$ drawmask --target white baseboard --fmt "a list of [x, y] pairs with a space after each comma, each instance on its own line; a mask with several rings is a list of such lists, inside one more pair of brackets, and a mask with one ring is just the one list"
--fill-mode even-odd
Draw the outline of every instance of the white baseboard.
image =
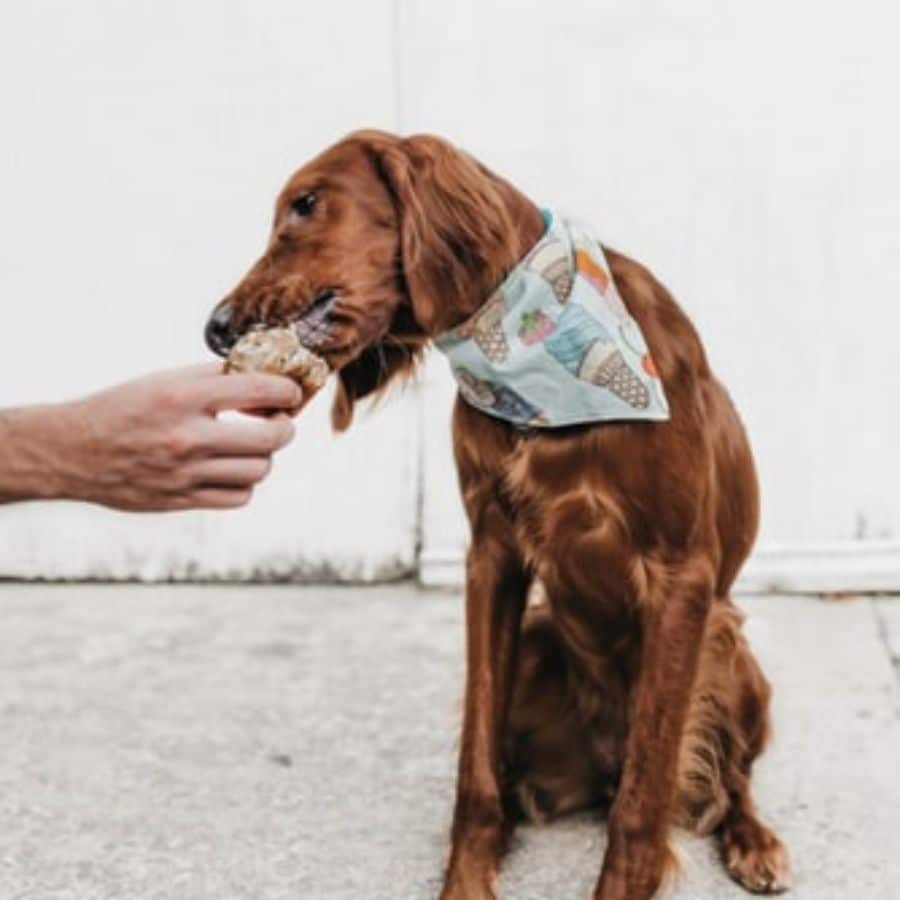
[[419, 558], [419, 582], [425, 587], [448, 588], [457, 588], [462, 587], [465, 577], [465, 564], [463, 551], [455, 549], [437, 550], [422, 549]]
[[747, 593], [831, 593], [838, 592], [859, 593], [900, 592], [900, 541], [865, 541], [864, 540], [805, 545], [777, 544], [762, 544], [746, 563], [738, 579], [737, 590]]
[[[735, 589], [742, 593], [846, 593], [900, 592], [900, 541], [847, 541], [843, 542], [800, 545], [782, 544], [763, 544], [753, 553], [740, 575]], [[422, 550], [419, 562], [419, 579], [427, 587], [459, 588], [464, 580], [464, 553], [456, 548]]]

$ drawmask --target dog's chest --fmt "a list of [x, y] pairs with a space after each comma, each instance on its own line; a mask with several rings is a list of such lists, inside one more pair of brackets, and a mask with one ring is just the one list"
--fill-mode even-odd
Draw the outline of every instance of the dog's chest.
[[557, 554], [563, 534], [571, 535], [590, 530], [599, 524], [611, 502], [599, 481], [590, 476], [591, 468], [583, 458], [583, 453], [578, 444], [553, 440], [539, 435], [521, 440], [507, 460], [502, 477], [502, 487], [520, 551], [532, 566], [538, 569], [544, 556]]

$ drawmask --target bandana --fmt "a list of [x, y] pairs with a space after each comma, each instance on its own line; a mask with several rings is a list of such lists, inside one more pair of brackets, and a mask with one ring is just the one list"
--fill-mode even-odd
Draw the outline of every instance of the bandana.
[[545, 428], [619, 420], [666, 420], [670, 416], [666, 397], [641, 330], [629, 314], [617, 290], [600, 244], [586, 228], [544, 211], [545, 234], [471, 319], [435, 338], [435, 345], [448, 357], [462, 397], [476, 409], [519, 426]]

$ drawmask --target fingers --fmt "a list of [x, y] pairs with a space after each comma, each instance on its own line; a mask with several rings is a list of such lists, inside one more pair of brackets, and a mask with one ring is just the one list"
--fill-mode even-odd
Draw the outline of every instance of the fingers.
[[195, 446], [198, 451], [213, 456], [267, 456], [281, 449], [291, 441], [294, 435], [294, 426], [290, 419], [283, 415], [278, 415], [272, 418], [248, 420], [244, 422], [226, 421], [211, 419], [204, 423], [197, 436]]
[[308, 393], [304, 391], [302, 400], [299, 406], [291, 407], [278, 410], [266, 409], [252, 409], [240, 410], [243, 414], [257, 418], [270, 418], [274, 415], [287, 416], [294, 419], [303, 409], [315, 393]]
[[224, 410], [291, 409], [296, 408], [302, 403], [303, 393], [298, 385], [287, 377], [258, 373], [242, 373], [240, 374], [218, 375], [202, 381], [203, 396], [202, 405], [213, 414]]
[[186, 469], [185, 474], [189, 484], [199, 487], [249, 488], [264, 479], [271, 469], [271, 460], [268, 456], [231, 457], [209, 458], [193, 464]]
[[210, 458], [196, 462], [182, 472], [180, 480], [184, 486], [163, 498], [157, 509], [175, 511], [193, 509], [228, 509], [242, 507], [251, 499], [254, 487], [267, 476], [271, 468], [271, 459], [267, 457], [233, 457], [229, 458]]
[[175, 510], [198, 509], [231, 509], [245, 506], [252, 497], [252, 488], [236, 488], [204, 487], [180, 496], [172, 502], [170, 509]]

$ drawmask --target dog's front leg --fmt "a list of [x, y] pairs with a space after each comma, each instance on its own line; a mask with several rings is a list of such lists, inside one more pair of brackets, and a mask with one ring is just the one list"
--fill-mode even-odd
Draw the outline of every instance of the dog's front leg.
[[456, 802], [451, 837], [450, 857], [441, 900], [490, 900], [494, 898], [499, 860], [509, 827], [504, 817], [500, 789], [500, 751], [502, 734], [510, 699], [519, 631], [527, 590], [527, 576], [513, 548], [511, 533], [498, 527], [498, 515], [491, 527], [476, 530], [467, 563], [466, 609], [467, 625], [467, 671], [464, 715], [461, 739]]
[[633, 704], [623, 772], [609, 819], [607, 852], [594, 900], [650, 900], [662, 883], [667, 867], [674, 863], [666, 840], [675, 790], [679, 750], [698, 664], [699, 653], [712, 597], [712, 577], [708, 564], [699, 561], [680, 565], [672, 570], [673, 577], [667, 590], [652, 591], [650, 596], [641, 599], [643, 624], [641, 659]]

